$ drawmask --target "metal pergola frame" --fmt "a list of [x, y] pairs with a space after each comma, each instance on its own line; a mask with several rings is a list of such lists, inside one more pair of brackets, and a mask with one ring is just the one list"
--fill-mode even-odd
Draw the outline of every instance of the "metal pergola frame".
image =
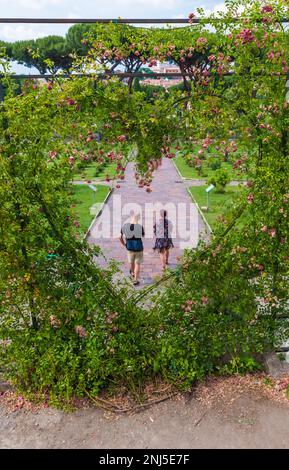
[[[130, 72], [111, 72], [107, 71], [107, 72], [91, 74], [79, 74], [75, 73], [69, 74], [33, 74], [29, 75], [21, 74], [17, 74], [11, 75], [11, 78], [18, 79], [48, 79], [67, 78], [88, 77], [98, 79], [103, 79], [116, 77], [123, 78], [152, 78], [179, 77], [187, 77], [191, 75], [188, 73], [182, 73], [178, 72], [174, 73], [172, 72], [162, 73], [154, 72], [150, 73]], [[224, 76], [232, 76], [234, 73], [229, 72], [222, 75]]]
[[[108, 24], [106, 23], [125, 24], [197, 24], [203, 22], [214, 23], [222, 20], [222, 18], [197, 18], [195, 17], [191, 19], [187, 18], [160, 19], [158, 18], [149, 19], [145, 18], [135, 19], [111, 18], [113, 19], [91, 18], [86, 18], [82, 19], [76, 18], [71, 19], [67, 18], [0, 18], [0, 23], [44, 24], [68, 24], [89, 23], [87, 24], [96, 23], [101, 23]], [[283, 17], [280, 21], [283, 23], [289, 22], [289, 19]], [[238, 17], [232, 17], [230, 20], [233, 22], [240, 20]], [[261, 21], [260, 19], [255, 21]]]

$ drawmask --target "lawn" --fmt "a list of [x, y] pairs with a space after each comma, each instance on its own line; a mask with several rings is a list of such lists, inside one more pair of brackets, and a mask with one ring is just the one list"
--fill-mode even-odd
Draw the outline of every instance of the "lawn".
[[[226, 188], [226, 193], [218, 193], [213, 190], [210, 192], [209, 199], [209, 211], [204, 213], [205, 218], [213, 230], [216, 225], [217, 219], [225, 210], [230, 204], [238, 192], [239, 190], [238, 186], [231, 186]], [[193, 197], [200, 207], [207, 206], [207, 194], [205, 190], [207, 186], [194, 186], [189, 188], [189, 191]]]
[[94, 185], [97, 189], [95, 194], [88, 186], [83, 184], [84, 185], [73, 185], [73, 189], [75, 196], [75, 211], [77, 215], [80, 224], [80, 228], [82, 232], [86, 232], [95, 216], [95, 214], [90, 214], [90, 208], [96, 203], [101, 203], [104, 201], [110, 190], [110, 188], [106, 186], [102, 185]]
[[[215, 170], [210, 169], [206, 166], [206, 162], [204, 162], [204, 171], [205, 175], [199, 175], [197, 171], [194, 167], [189, 166], [183, 157], [179, 156], [174, 159], [174, 162], [180, 173], [183, 178], [194, 179], [207, 179], [213, 175]], [[222, 162], [221, 167], [227, 170], [230, 176], [230, 180], [240, 180], [245, 178], [240, 176], [239, 176], [234, 172], [230, 163]]]

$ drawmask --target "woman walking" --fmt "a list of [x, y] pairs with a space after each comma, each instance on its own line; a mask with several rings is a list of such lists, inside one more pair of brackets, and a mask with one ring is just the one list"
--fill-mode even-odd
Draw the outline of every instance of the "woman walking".
[[170, 248], [174, 247], [173, 242], [171, 236], [172, 228], [172, 224], [167, 218], [167, 210], [160, 210], [160, 218], [159, 222], [154, 224], [154, 233], [156, 238], [155, 243], [153, 249], [159, 253], [163, 271], [164, 271], [169, 263], [169, 252]]

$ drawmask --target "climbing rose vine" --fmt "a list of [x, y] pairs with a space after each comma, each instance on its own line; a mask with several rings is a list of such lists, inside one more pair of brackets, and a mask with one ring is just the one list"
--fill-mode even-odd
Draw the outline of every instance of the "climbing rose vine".
[[[288, 225], [289, 183], [288, 154], [289, 108], [286, 85], [289, 63], [288, 32], [281, 20], [288, 15], [288, 3], [274, 0], [269, 4], [262, 2], [227, 2], [228, 11], [193, 24], [179, 29], [140, 29], [115, 25], [96, 26], [83, 40], [90, 50], [86, 58], [75, 58], [75, 71], [108, 72], [122, 66], [128, 71], [137, 71], [142, 65], [168, 59], [177, 64], [185, 75], [183, 89], [162, 90], [149, 97], [142, 88], [134, 90], [133, 84], [110, 76], [100, 80], [97, 76], [82, 77], [72, 73], [70, 81], [57, 77], [47, 84], [25, 83], [19, 96], [14, 96], [12, 81], [3, 58], [4, 78], [8, 93], [1, 104], [0, 171], [0, 212], [1, 222], [0, 255], [1, 370], [19, 389], [66, 401], [73, 395], [95, 394], [112, 384], [125, 384], [132, 388], [157, 375], [181, 385], [187, 385], [211, 372], [242, 372], [260, 367], [260, 356], [288, 336]], [[154, 295], [155, 285], [147, 292], [133, 294], [127, 283], [118, 283], [114, 264], [105, 269], [98, 267], [99, 248], [90, 246], [80, 236], [78, 219], [74, 212], [71, 180], [89, 161], [101, 167], [108, 161], [116, 163], [118, 177], [123, 178], [126, 160], [134, 155], [138, 185], [150, 192], [150, 184], [161, 158], [173, 158], [180, 147], [191, 149], [196, 141], [201, 144], [195, 163], [201, 166], [206, 149], [214, 150], [217, 156], [235, 159], [234, 167], [246, 172], [247, 180], [233, 206], [224, 214], [209, 244], [201, 243], [196, 250], [187, 250], [177, 270], [167, 275], [164, 287]], [[202, 16], [198, 10], [188, 17]]]

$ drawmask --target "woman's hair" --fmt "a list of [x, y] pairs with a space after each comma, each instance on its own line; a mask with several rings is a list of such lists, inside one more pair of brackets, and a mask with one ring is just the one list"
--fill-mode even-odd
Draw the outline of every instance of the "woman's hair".
[[167, 211], [165, 210], [161, 210], [160, 213], [160, 215], [164, 217], [164, 220], [167, 216]]

